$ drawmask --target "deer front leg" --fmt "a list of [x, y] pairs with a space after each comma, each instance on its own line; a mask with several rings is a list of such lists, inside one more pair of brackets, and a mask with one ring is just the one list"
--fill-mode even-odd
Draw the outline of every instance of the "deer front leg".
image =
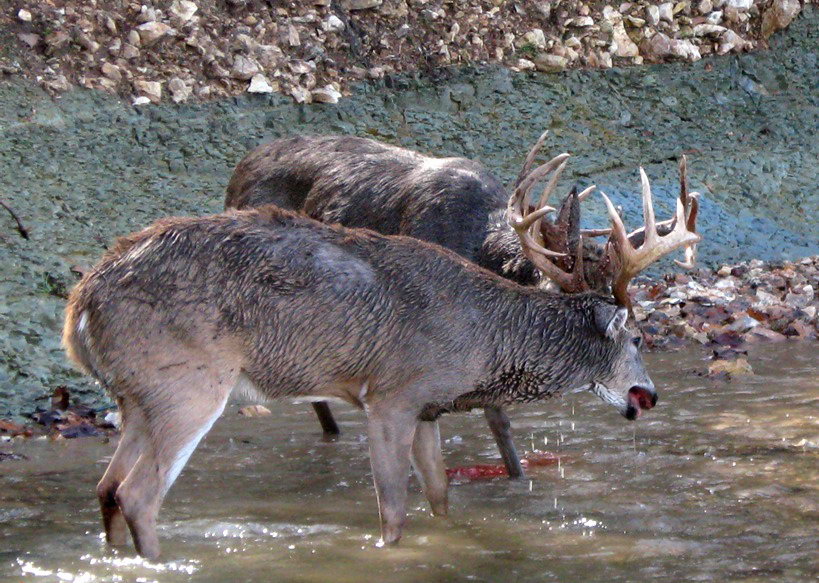
[[484, 410], [485, 416], [496, 442], [510, 478], [515, 479], [524, 478], [525, 474], [518, 455], [516, 449], [510, 430], [511, 423], [508, 417], [500, 407], [494, 406], [487, 406]]
[[437, 421], [420, 421], [417, 426], [412, 448], [412, 462], [422, 486], [425, 495], [430, 503], [431, 509], [434, 515], [439, 516], [446, 515], [448, 510], [448, 496], [447, 492], [448, 484], [444, 462], [440, 445], [440, 433]]
[[397, 411], [393, 404], [393, 406], [370, 407], [368, 413], [368, 437], [372, 469], [380, 516], [382, 540], [384, 544], [396, 544], [401, 537], [403, 525], [406, 519], [406, 504], [410, 466], [410, 453], [418, 421], [416, 412]]

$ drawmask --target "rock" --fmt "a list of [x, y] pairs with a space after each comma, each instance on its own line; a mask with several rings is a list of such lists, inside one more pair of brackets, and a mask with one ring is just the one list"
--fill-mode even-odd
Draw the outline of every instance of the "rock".
[[816, 334], [812, 327], [805, 323], [799, 320], [793, 320], [782, 333], [788, 337], [797, 337], [800, 339], [812, 339], [816, 337]]
[[301, 41], [298, 29], [292, 24], [288, 24], [288, 33], [287, 37], [289, 46], [293, 47], [297, 47], [301, 45]]
[[17, 12], [17, 17], [20, 21], [25, 22], [32, 22], [32, 16], [31, 12], [26, 9], [22, 8]]
[[20, 40], [30, 48], [33, 49], [39, 45], [42, 39], [39, 35], [31, 33], [21, 33], [17, 35]]
[[383, 3], [383, 0], [343, 0], [342, 5], [347, 9], [353, 11], [361, 10], [365, 10], [375, 8], [379, 6]]
[[751, 342], [759, 342], [764, 341], [779, 342], [786, 341], [787, 337], [779, 333], [762, 326], [758, 326], [750, 331], [746, 336], [746, 339]]
[[98, 51], [100, 46], [101, 45], [88, 35], [80, 31], [75, 37], [76, 43], [90, 53], [94, 53]]
[[552, 73], [564, 71], [568, 64], [568, 59], [562, 56], [547, 54], [539, 54], [534, 60], [535, 67], [538, 71]]
[[71, 38], [68, 34], [61, 30], [59, 30], [48, 34], [45, 38], [45, 42], [47, 46], [46, 53], [51, 56], [60, 53], [69, 46]]
[[175, 103], [181, 103], [187, 101], [190, 97], [192, 93], [192, 89], [179, 77], [174, 77], [167, 82], [167, 86]]
[[657, 26], [660, 21], [660, 14], [659, 7], [653, 4], [649, 4], [645, 9], [646, 19], [648, 23], [652, 26]]
[[197, 4], [189, 0], [175, 0], [171, 3], [170, 12], [175, 16], [183, 23], [188, 22], [195, 14], [198, 10]]
[[746, 332], [760, 325], [759, 321], [750, 316], [746, 315], [736, 319], [734, 322], [726, 327], [729, 330], [742, 333]]
[[589, 16], [580, 16], [566, 21], [565, 26], [571, 26], [581, 28], [585, 28], [590, 27], [594, 25], [594, 20]]
[[290, 94], [298, 104], [307, 103], [311, 103], [312, 99], [312, 96], [309, 90], [303, 87], [299, 86], [293, 86], [290, 90]]
[[258, 64], [242, 55], [237, 55], [234, 59], [230, 74], [232, 78], [240, 80], [250, 80], [253, 76], [259, 72], [259, 68]]
[[116, 411], [110, 411], [104, 416], [103, 421], [107, 424], [112, 426], [116, 428], [120, 428], [121, 424], [121, 417], [120, 412]]
[[535, 63], [530, 60], [523, 58], [519, 58], [515, 64], [516, 68], [521, 71], [531, 71], [536, 69]]
[[101, 65], [101, 72], [109, 79], [115, 82], [120, 82], [122, 79], [122, 73], [119, 67], [111, 63], [106, 62]]
[[700, 24], [693, 27], [693, 34], [696, 36], [720, 35], [728, 29], [722, 26], [704, 23], [705, 24]]
[[266, 407], [262, 405], [249, 405], [251, 406], [246, 406], [239, 409], [238, 413], [243, 416], [248, 417], [263, 417], [272, 415], [272, 412]]
[[537, 28], [528, 32], [523, 35], [523, 39], [526, 43], [531, 45], [539, 49], [543, 49], [546, 48], [546, 42], [545, 35], [542, 29]]
[[338, 32], [344, 30], [345, 26], [343, 21], [335, 15], [331, 13], [322, 23], [322, 29], [326, 32]]
[[332, 85], [329, 84], [322, 88], [316, 89], [311, 92], [312, 100], [314, 102], [332, 104], [338, 103], [338, 101], [342, 94]]
[[657, 33], [648, 40], [643, 42], [642, 49], [646, 56], [656, 59], [661, 59], [669, 57], [678, 57], [693, 62], [699, 60], [701, 57], [698, 47], [691, 42], [686, 40], [671, 39], [663, 33]]
[[740, 51], [749, 50], [753, 45], [738, 35], [737, 33], [730, 29], [726, 29], [720, 36], [720, 43], [717, 52], [719, 55], [723, 55], [733, 51]]
[[713, 5], [711, 0], [700, 0], [700, 1], [697, 7], [698, 10], [701, 15], [706, 15], [713, 10]]
[[793, 19], [801, 12], [800, 0], [774, 0], [770, 7], [763, 13], [761, 29], [763, 38], [767, 39], [775, 32], [788, 26]]
[[790, 292], [786, 294], [784, 301], [788, 306], [799, 308], [804, 308], [810, 305], [814, 298], [814, 290], [811, 285], [807, 285], [802, 288], [801, 293]]
[[265, 75], [261, 73], [256, 73], [251, 79], [247, 92], [252, 93], [268, 94], [274, 92], [274, 88], [270, 83]]
[[134, 83], [134, 88], [145, 97], [147, 97], [151, 102], [156, 103], [161, 102], [162, 92], [162, 86], [160, 82], [155, 81], [135, 80]]
[[169, 26], [163, 23], [155, 21], [151, 21], [137, 26], [135, 30], [137, 31], [141, 45], [146, 47], [151, 46], [159, 41], [162, 37], [176, 31]]
[[726, 0], [725, 5], [733, 8], [739, 11], [746, 11], [750, 9], [753, 4], [753, 0]]
[[673, 2], [665, 2], [667, 3], [660, 4], [658, 8], [659, 10], [659, 19], [670, 23], [673, 22]]
[[140, 53], [140, 49], [135, 46], [131, 44], [126, 43], [122, 48], [122, 57], [127, 60], [131, 60], [139, 57]]
[[636, 44], [630, 38], [626, 32], [623, 22], [623, 18], [621, 14], [607, 6], [603, 10], [603, 17], [607, 23], [611, 26], [612, 38], [612, 43], [611, 50], [616, 56], [623, 57], [634, 57], [639, 55], [639, 50]]
[[719, 24], [722, 22], [723, 12], [721, 11], [715, 11], [707, 16], [707, 22], [711, 24]]

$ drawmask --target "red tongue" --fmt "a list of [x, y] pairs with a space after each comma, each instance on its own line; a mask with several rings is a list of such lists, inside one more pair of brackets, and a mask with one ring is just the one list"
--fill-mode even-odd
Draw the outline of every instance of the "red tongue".
[[642, 396], [632, 392], [629, 392], [628, 397], [629, 401], [632, 406], [637, 412], [637, 417], [639, 417], [642, 413], [643, 406], [642, 401], [643, 401]]

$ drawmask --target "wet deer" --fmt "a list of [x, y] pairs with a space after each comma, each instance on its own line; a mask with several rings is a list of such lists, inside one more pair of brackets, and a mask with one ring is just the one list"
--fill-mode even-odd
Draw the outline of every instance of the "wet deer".
[[[237, 165], [227, 189], [225, 208], [245, 209], [271, 203], [286, 209], [298, 210], [325, 223], [367, 228], [388, 235], [405, 235], [436, 243], [510, 280], [525, 285], [551, 284], [567, 293], [588, 289], [608, 293], [613, 282], [613, 265], [608, 261], [604, 246], [595, 244], [590, 235], [608, 235], [608, 231], [585, 232], [583, 282], [545, 279], [526, 256], [513, 229], [506, 222], [508, 195], [498, 180], [479, 163], [461, 157], [436, 158], [362, 137], [332, 136], [291, 136], [258, 146]], [[579, 203], [594, 190], [592, 186], [573, 197], [566, 197], [555, 222], [544, 219], [540, 224], [539, 242], [547, 249], [564, 253], [555, 260], [557, 269], [571, 271], [575, 248], [580, 236]], [[492, 405], [483, 409], [510, 478], [519, 478], [525, 475], [511, 435], [510, 422], [502, 408]], [[328, 404], [321, 402], [312, 404], [326, 433], [339, 433]], [[516, 182], [515, 188], [528, 174], [545, 139], [545, 132], [531, 149]], [[685, 168], [681, 167], [681, 195], [687, 214], [696, 203], [695, 194], [690, 204], [684, 184]], [[552, 180], [557, 181], [564, 167], [558, 166]], [[667, 221], [658, 226], [662, 234], [669, 225]], [[640, 232], [631, 236], [639, 244]]]
[[[645, 181], [645, 242], [635, 249], [611, 204], [612, 231], [607, 251], [618, 268], [613, 298], [593, 293], [555, 294], [510, 282], [441, 247], [415, 239], [329, 225], [269, 205], [253, 210], [228, 212], [210, 217], [166, 219], [120, 240], [70, 293], [63, 338], [69, 357], [107, 389], [120, 407], [123, 421], [121, 440], [97, 489], [107, 541], [123, 545], [129, 528], [139, 553], [152, 559], [161, 553], [155, 525], [162, 500], [198, 444], [221, 413], [236, 384], [249, 384], [266, 397], [338, 398], [365, 410], [369, 449], [384, 543], [398, 542], [404, 525], [410, 466], [414, 466], [435, 514], [447, 512], [447, 482], [435, 420], [442, 413], [547, 399], [567, 392], [590, 390], [631, 420], [656, 404], [656, 390], [641, 361], [640, 338], [627, 323], [627, 279], [659, 256], [696, 243], [700, 237], [686, 228], [684, 205], [678, 201], [673, 229], [659, 237]], [[555, 269], [549, 258], [562, 256], [538, 244], [537, 225], [552, 208], [532, 208], [527, 199], [535, 182], [564, 163], [565, 153], [525, 175], [509, 200], [508, 219], [530, 261], [547, 275]], [[575, 267], [581, 269], [582, 255], [577, 253]]]

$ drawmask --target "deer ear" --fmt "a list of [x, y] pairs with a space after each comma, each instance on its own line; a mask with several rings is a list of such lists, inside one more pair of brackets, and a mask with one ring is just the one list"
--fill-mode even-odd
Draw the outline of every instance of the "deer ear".
[[628, 311], [626, 308], [614, 306], [609, 304], [600, 304], [595, 307], [595, 323], [598, 330], [602, 335], [608, 338], [615, 338], [619, 331], [624, 329], [628, 316]]

